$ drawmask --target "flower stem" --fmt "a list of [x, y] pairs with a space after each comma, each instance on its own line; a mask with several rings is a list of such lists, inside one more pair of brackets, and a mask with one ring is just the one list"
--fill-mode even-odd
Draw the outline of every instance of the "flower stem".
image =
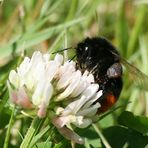
[[45, 127], [40, 133], [35, 136], [34, 137], [31, 142], [30, 147], [33, 147], [35, 143], [37, 143], [38, 140], [46, 133], [50, 131], [51, 127], [49, 125]]
[[38, 132], [42, 126], [42, 125], [44, 122], [45, 118], [42, 119], [37, 117], [34, 119], [33, 120], [30, 127], [27, 132], [25, 136], [24, 140], [23, 140], [21, 145], [20, 148], [28, 148], [30, 144], [32, 139]]
[[14, 120], [15, 107], [13, 107], [13, 108], [9, 122], [8, 128], [7, 131], [5, 140], [4, 144], [4, 148], [8, 148], [8, 146], [10, 135], [11, 128]]
[[106, 148], [111, 148], [111, 147], [106, 139], [101, 132], [99, 128], [96, 124], [93, 124], [93, 126], [95, 130], [101, 139]]

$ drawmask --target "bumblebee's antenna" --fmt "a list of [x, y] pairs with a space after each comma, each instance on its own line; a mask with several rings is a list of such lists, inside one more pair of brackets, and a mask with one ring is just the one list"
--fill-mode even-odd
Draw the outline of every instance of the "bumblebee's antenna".
[[69, 48], [64, 48], [64, 49], [53, 52], [52, 54], [54, 54], [62, 52], [66, 50], [72, 49], [76, 49], [72, 47], [67, 47]]
[[[70, 49], [77, 49], [73, 47], [67, 47], [69, 48], [64, 48], [64, 49], [53, 52], [52, 54], [54, 54], [58, 53], [63, 52]], [[70, 62], [77, 56], [75, 55], [68, 61]]]
[[75, 55], [68, 61], [70, 62], [77, 56]]

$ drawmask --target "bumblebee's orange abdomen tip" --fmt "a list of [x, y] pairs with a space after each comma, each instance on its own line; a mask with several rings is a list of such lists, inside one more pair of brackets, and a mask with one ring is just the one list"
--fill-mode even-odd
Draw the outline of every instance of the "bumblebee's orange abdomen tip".
[[98, 113], [101, 113], [106, 111], [110, 108], [116, 103], [117, 99], [113, 94], [107, 94], [103, 100], [102, 104], [101, 102], [101, 107], [98, 111]]

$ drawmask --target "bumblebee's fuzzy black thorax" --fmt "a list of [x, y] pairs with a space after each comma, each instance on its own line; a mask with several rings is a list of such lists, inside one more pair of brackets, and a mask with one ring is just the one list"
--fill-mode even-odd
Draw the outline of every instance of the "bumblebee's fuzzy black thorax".
[[97, 37], [93, 38], [87, 38], [78, 44], [76, 50], [77, 50], [76, 55], [77, 53], [77, 60], [79, 65], [83, 70], [83, 68], [88, 70], [89, 71], [93, 70], [96, 74], [97, 73], [96, 77], [99, 77], [106, 74], [107, 69], [114, 63], [117, 62], [119, 62], [119, 58], [114, 56], [112, 53], [113, 52], [117, 54], [119, 54], [115, 49], [115, 47], [108, 42], [105, 38]]

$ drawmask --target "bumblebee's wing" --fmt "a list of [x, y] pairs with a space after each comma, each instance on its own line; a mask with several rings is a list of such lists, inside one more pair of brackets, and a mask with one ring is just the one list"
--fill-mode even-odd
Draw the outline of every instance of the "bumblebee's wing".
[[121, 62], [125, 67], [131, 75], [131, 78], [136, 85], [137, 86], [145, 90], [146, 91], [148, 91], [148, 76], [140, 71], [140, 70], [128, 62], [124, 59], [121, 58]]
[[140, 71], [140, 70], [128, 62], [123, 58], [122, 58], [118, 55], [115, 53], [113, 53], [115, 56], [119, 58], [121, 62], [125, 67], [125, 68], [129, 73], [130, 80], [132, 80], [132, 83], [133, 81], [135, 85], [146, 91], [148, 91], [148, 76]]

